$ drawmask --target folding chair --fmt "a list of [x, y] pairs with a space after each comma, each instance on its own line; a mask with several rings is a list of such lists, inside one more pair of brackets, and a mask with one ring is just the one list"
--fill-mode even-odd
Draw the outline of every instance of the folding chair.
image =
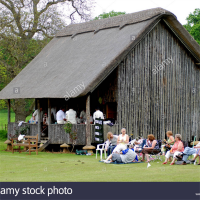
[[149, 153], [150, 157], [150, 161], [152, 157], [153, 159], [152, 160], [154, 161], [160, 159], [158, 160], [162, 161], [161, 153], [162, 154], [161, 148], [162, 144], [162, 140], [157, 140], [159, 146], [159, 150], [158, 148], [159, 152], [158, 153], [154, 153], [152, 149], [152, 152]]

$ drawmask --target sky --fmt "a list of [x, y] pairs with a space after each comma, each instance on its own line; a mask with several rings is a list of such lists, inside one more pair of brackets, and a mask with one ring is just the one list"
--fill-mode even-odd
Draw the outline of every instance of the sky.
[[195, 9], [196, 8], [200, 8], [200, 0], [94, 0], [96, 1], [95, 6], [95, 7], [92, 12], [92, 17], [96, 17], [104, 12], [109, 12], [113, 10], [116, 12], [122, 12], [131, 13], [140, 11], [153, 8], [160, 7], [165, 9], [171, 12], [176, 15], [178, 20], [181, 24], [185, 24], [187, 23], [186, 19], [191, 12], [192, 14]]

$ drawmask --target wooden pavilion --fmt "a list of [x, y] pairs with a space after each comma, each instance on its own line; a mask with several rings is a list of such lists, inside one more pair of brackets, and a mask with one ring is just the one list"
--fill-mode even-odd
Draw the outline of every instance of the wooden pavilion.
[[[71, 24], [57, 34], [52, 40], [0, 93], [0, 99], [8, 99], [27, 98], [34, 98], [38, 108], [47, 106], [49, 116], [51, 112], [51, 105], [63, 105], [67, 108], [71, 105], [81, 108], [86, 108], [87, 124], [73, 125], [73, 130], [77, 129], [78, 134], [77, 145], [88, 145], [94, 142], [94, 125], [89, 124], [90, 111], [94, 112], [95, 105], [100, 105], [107, 118], [114, 118], [116, 123], [111, 127], [104, 125], [104, 133], [111, 131], [115, 134], [119, 134], [122, 127], [126, 127], [127, 133], [136, 136], [141, 135], [145, 137], [149, 134], [154, 134], [157, 139], [164, 139], [166, 131], [171, 130], [174, 134], [179, 133], [183, 136], [183, 140], [191, 140], [192, 136], [200, 137], [200, 47], [178, 20], [174, 14], [161, 8], [157, 8], [100, 20], [96, 20], [78, 24]], [[63, 125], [51, 124], [48, 129], [48, 136], [52, 144], [70, 143], [69, 136], [63, 131]], [[41, 132], [38, 125], [30, 124], [30, 135], [38, 134], [41, 139]], [[13, 133], [16, 123], [10, 123], [10, 115], [8, 113], [8, 132]], [[19, 88], [21, 93], [13, 93], [14, 88]], [[8, 102], [8, 112], [10, 113], [10, 107]]]

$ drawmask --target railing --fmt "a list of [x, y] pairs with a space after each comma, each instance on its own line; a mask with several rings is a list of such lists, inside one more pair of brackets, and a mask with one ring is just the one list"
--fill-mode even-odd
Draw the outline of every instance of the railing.
[[[63, 128], [63, 125], [59, 124], [52, 124], [48, 126], [48, 138], [51, 139], [50, 144], [61, 144], [65, 143], [70, 144], [73, 142], [71, 140], [70, 142], [69, 134], [67, 134]], [[77, 130], [77, 136], [76, 145], [85, 145], [86, 143], [86, 137], [85, 139], [86, 133], [86, 125], [82, 124], [75, 124], [77, 125], [72, 125], [72, 131], [73, 131]], [[112, 133], [117, 135], [120, 133], [118, 129], [118, 125], [115, 125], [111, 127], [107, 125], [104, 125], [104, 140], [108, 139], [107, 138], [107, 132], [112, 132]], [[27, 125], [31, 126], [30, 127], [30, 130], [28, 130], [28, 135], [29, 135], [33, 136], [38, 134], [38, 124], [33, 124], [23, 123], [22, 126], [23, 127]], [[18, 128], [18, 123], [9, 123], [8, 126], [8, 134], [14, 135], [15, 133], [15, 129]], [[91, 125], [91, 143], [95, 143], [94, 136], [94, 125]]]

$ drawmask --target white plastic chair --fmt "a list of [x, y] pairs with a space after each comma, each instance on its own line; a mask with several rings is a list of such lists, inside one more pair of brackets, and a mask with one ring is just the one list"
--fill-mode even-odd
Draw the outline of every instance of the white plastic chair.
[[103, 144], [98, 144], [96, 150], [96, 160], [97, 158], [97, 153], [99, 149], [100, 153], [100, 157], [102, 161], [102, 153], [104, 150], [105, 158], [106, 160], [106, 154], [105, 143]]
[[[193, 157], [197, 156], [196, 155], [196, 153], [192, 155], [194, 156]], [[194, 164], [195, 166], [196, 164], [196, 158]]]

